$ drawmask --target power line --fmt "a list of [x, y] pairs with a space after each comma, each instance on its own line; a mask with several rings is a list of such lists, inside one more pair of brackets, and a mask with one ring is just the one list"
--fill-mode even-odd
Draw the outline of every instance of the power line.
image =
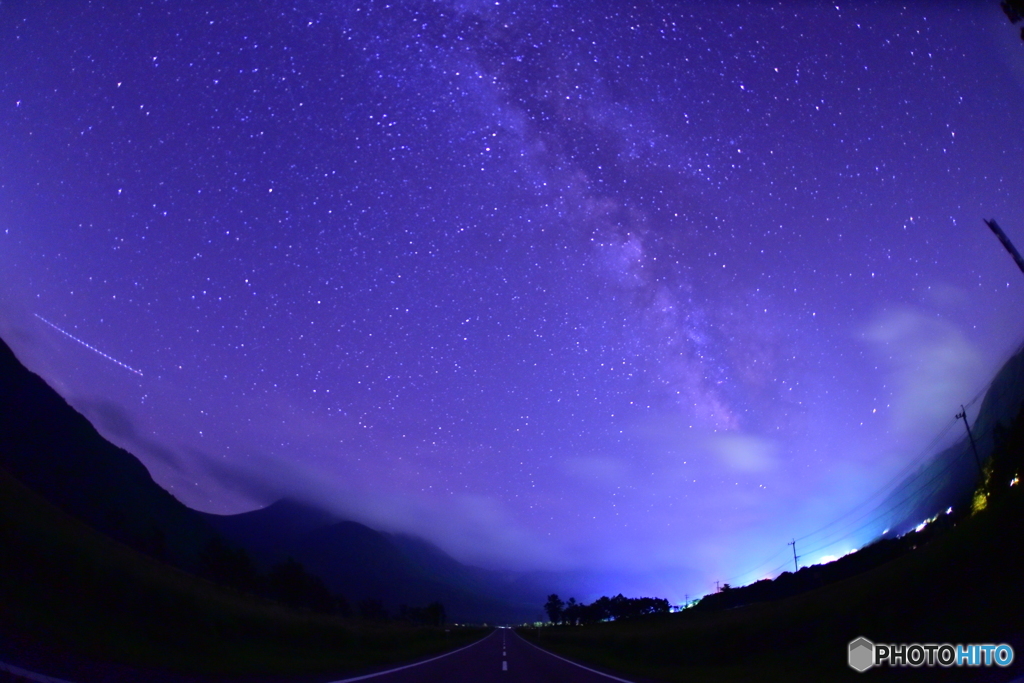
[[908, 476], [930, 457], [934, 455], [933, 450], [949, 431], [956, 422], [956, 418], [951, 418], [934, 438], [919, 453], [914, 459], [910, 461], [884, 485], [869, 497], [863, 500], [847, 512], [821, 527], [796, 539], [797, 540], [806, 540], [839, 523], [876, 498], [891, 494], [909, 481]]
[[740, 578], [756, 573], [758, 570], [767, 565], [777, 558], [785, 549], [784, 547], [780, 547], [775, 553], [753, 568], [740, 574], [738, 574], [728, 579], [727, 582], [731, 583]]
[[[956, 423], [956, 419], [950, 419], [937, 436], [922, 450], [922, 454], [908, 465], [903, 468], [892, 480], [880, 489], [846, 513], [820, 528], [799, 538], [794, 539], [794, 542], [808, 539], [842, 521], [873, 499], [885, 493], [891, 493], [899, 488], [899, 485], [889, 491], [893, 483], [906, 482], [906, 473], [921, 462], [929, 455], [929, 451], [948, 431]], [[776, 552], [767, 559], [754, 567], [731, 578], [728, 582], [756, 573], [759, 569], [773, 560], [786, 550], [786, 546], [781, 546]], [[855, 522], [878, 509], [876, 506], [853, 521]], [[774, 574], [779, 568], [784, 567], [785, 563], [768, 574]], [[840, 537], [835, 542], [844, 538]]]
[[[785, 545], [792, 545], [795, 558], [795, 543], [809, 539], [844, 521], [875, 499], [885, 495], [889, 497], [850, 521], [853, 525], [870, 515], [874, 515], [869, 521], [848, 532], [849, 525], [840, 530], [841, 536], [803, 553], [804, 557], [832, 546], [874, 524], [887, 515], [891, 515], [936, 482], [961, 460], [967, 451], [961, 452], [920, 486], [914, 486], [929, 473], [929, 469], [921, 466], [927, 459], [936, 455], [934, 451], [959, 419], [966, 421], [966, 410], [971, 407], [991, 390], [995, 377], [981, 386], [969, 401], [961, 406], [961, 414], [949, 419], [924, 448], [883, 486], [847, 512], [821, 527]], [[785, 550], [784, 545], [766, 560], [753, 568], [735, 576], [729, 582], [755, 573]], [[1024, 352], [1024, 342], [1016, 342], [1003, 356], [1002, 368], [1013, 357]], [[788, 560], [766, 574], [773, 577], [788, 564]], [[995, 426], [980, 432], [979, 439], [987, 438]], [[897, 501], [891, 502], [894, 495], [910, 490]], [[1005, 396], [1008, 388], [1003, 388], [998, 398]], [[826, 539], [836, 535], [828, 534]]]
[[[923, 490], [936, 482], [965, 456], [967, 451], [963, 451], [960, 455], [953, 459], [937, 472], [926, 482], [920, 487], [902, 498], [896, 503], [883, 511], [864, 524], [832, 541], [821, 545], [805, 554], [809, 554], [832, 546], [844, 539], [854, 535], [864, 529], [869, 527], [887, 515], [891, 514], [905, 503], [915, 498]], [[872, 512], [879, 510], [881, 505], [870, 512], [863, 515], [856, 520], [862, 519]], [[993, 430], [987, 430], [981, 434], [986, 437]]]
[[[885, 494], [891, 497], [898, 491], [910, 487], [921, 477], [926, 475], [929, 469], [919, 467], [928, 459], [935, 456], [934, 450], [956, 422], [960, 416], [958, 415], [947, 422], [939, 433], [920, 451], [920, 455], [905, 466], [885, 485], [852, 509], [822, 527], [795, 540], [806, 540], [837, 524], [853, 514], [873, 499]], [[991, 380], [974, 394], [971, 400], [966, 403], [966, 407], [972, 407], [991, 387]], [[870, 511], [854, 519], [854, 523], [879, 508], [878, 505]], [[1010, 357], [1024, 350], [1023, 343]], [[909, 471], [918, 468], [912, 476], [908, 476]], [[962, 405], [962, 409], [966, 412], [966, 408]]]

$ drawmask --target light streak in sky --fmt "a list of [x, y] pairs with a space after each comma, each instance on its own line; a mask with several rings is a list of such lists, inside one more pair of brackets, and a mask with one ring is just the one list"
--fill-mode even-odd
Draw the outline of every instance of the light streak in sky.
[[137, 375], [143, 376], [142, 372], [112, 357], [64, 330], [55, 324], [37, 314], [34, 314], [37, 318], [62, 334], [84, 346], [92, 351]]

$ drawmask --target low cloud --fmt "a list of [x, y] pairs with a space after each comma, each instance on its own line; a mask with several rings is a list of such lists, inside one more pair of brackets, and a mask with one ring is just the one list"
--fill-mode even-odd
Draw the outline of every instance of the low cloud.
[[888, 368], [893, 388], [892, 428], [903, 435], [933, 432], [954, 413], [961, 403], [974, 392], [982, 369], [979, 354], [963, 333], [948, 321], [912, 308], [903, 307], [878, 315], [864, 334]]
[[455, 494], [444, 497], [400, 491], [377, 490], [339, 491], [336, 484], [329, 493], [331, 500], [318, 499], [316, 491], [305, 492], [316, 502], [343, 516], [383, 531], [412, 534], [431, 541], [461, 562], [491, 568], [518, 570], [541, 568], [562, 569], [572, 565], [561, 543], [540, 536], [519, 523], [510, 509], [495, 497], [470, 493]]
[[621, 481], [628, 473], [628, 466], [619, 458], [608, 456], [590, 456], [586, 457], [571, 457], [564, 460], [561, 465], [563, 470], [571, 477], [585, 483], [596, 484], [606, 484]]
[[252, 452], [244, 467], [231, 464], [198, 451], [191, 454], [203, 463], [208, 476], [240, 499], [259, 500], [266, 504], [283, 497], [299, 500], [331, 512], [341, 518], [355, 521], [384, 532], [412, 534], [432, 542], [460, 561], [481, 566], [509, 569], [560, 569], [569, 566], [568, 557], [560, 544], [526, 529], [503, 503], [493, 497], [469, 493], [446, 495], [411, 491], [406, 488], [385, 486], [317, 468], [264, 453]]
[[177, 454], [157, 441], [143, 436], [126, 409], [116, 403], [101, 399], [84, 399], [76, 402], [82, 412], [104, 437], [117, 444], [122, 444], [124, 448], [136, 456], [143, 454], [150, 456], [169, 468], [179, 471], [184, 469], [181, 460]]
[[778, 447], [774, 441], [757, 436], [735, 433], [714, 435], [708, 439], [707, 445], [728, 467], [735, 471], [749, 473], [764, 472], [775, 468], [777, 463], [776, 458]]
[[926, 287], [923, 293], [923, 301], [940, 309], [961, 310], [970, 308], [971, 303], [971, 298], [969, 293], [963, 289], [943, 283], [935, 283]]

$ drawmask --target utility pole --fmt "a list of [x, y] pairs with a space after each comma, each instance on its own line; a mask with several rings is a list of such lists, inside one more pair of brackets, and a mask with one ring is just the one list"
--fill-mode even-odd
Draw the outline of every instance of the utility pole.
[[992, 220], [983, 220], [992, 231], [1011, 255], [1022, 272], [1024, 272], [1024, 259], [994, 219]]
[[795, 551], [795, 545], [796, 541], [794, 540], [787, 544], [793, 547], [794, 571], [795, 574], [798, 570], [797, 561], [798, 557]]
[[715, 581], [716, 585], [716, 593], [720, 592], [719, 585], [720, 582], [717, 580]]
[[971, 445], [974, 457], [981, 479], [984, 480], [984, 473], [980, 461], [973, 436], [966, 418], [966, 413], [965, 408], [962, 404], [960, 413], [956, 415], [956, 419], [963, 419]]
[[689, 603], [688, 594], [685, 594], [684, 601], [684, 605], [685, 605], [684, 609], [686, 609], [689, 607]]

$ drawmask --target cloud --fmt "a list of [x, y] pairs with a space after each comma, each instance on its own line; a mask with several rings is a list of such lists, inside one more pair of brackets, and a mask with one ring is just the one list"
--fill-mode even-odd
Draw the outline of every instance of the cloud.
[[134, 421], [125, 408], [111, 401], [103, 400], [80, 399], [75, 402], [81, 411], [105, 438], [121, 446], [136, 456], [145, 455], [152, 457], [167, 467], [179, 471], [184, 470], [180, 457], [169, 448], [154, 440], [144, 437], [137, 428]]
[[307, 491], [308, 500], [325, 506], [340, 515], [383, 531], [407, 533], [429, 540], [462, 562], [479, 566], [516, 570], [539, 568], [560, 569], [570, 566], [569, 555], [560, 542], [541, 536], [522, 525], [503, 502], [492, 496], [470, 493], [455, 494], [443, 497], [413, 492], [378, 488], [374, 490], [341, 489], [336, 482], [329, 493], [330, 499], [319, 498], [315, 491]]
[[968, 292], [963, 289], [943, 283], [936, 282], [924, 289], [923, 294], [924, 301], [940, 309], [961, 310], [969, 309], [971, 305], [971, 298]]
[[497, 567], [509, 567], [522, 569], [533, 566], [565, 567], [568, 559], [561, 543], [542, 538], [517, 523], [509, 510], [495, 498], [479, 495], [464, 494], [455, 498], [451, 506], [444, 510], [444, 528], [451, 530], [443, 542], [457, 556], [469, 562]]
[[776, 468], [777, 463], [775, 456], [778, 450], [778, 446], [774, 441], [757, 436], [735, 433], [715, 435], [707, 440], [708, 447], [727, 465], [733, 470], [741, 472], [762, 472]]
[[570, 476], [585, 482], [595, 484], [605, 484], [620, 481], [628, 474], [628, 468], [619, 458], [608, 456], [583, 456], [565, 458], [561, 463], [562, 469]]
[[297, 464], [256, 451], [250, 451], [241, 463], [216, 457], [197, 448], [189, 447], [188, 452], [196, 468], [201, 469], [207, 478], [236, 501], [247, 501], [249, 505], [264, 506], [284, 497], [309, 500], [300, 494], [303, 490], [318, 480], [312, 472], [308, 472]]
[[251, 452], [242, 466], [191, 448], [190, 454], [201, 462], [209, 477], [240, 500], [260, 501], [261, 506], [283, 497], [294, 499], [325, 509], [341, 518], [359, 522], [379, 531], [410, 534], [430, 541], [461, 562], [494, 568], [513, 569], [561, 569], [570, 565], [568, 555], [559, 543], [530, 531], [517, 521], [507, 506], [494, 497], [469, 493], [439, 495], [344, 475], [341, 471], [255, 451]]
[[973, 393], [982, 370], [980, 355], [960, 330], [947, 321], [908, 307], [902, 307], [878, 315], [863, 335], [889, 368], [890, 384], [895, 387], [891, 400], [893, 429], [904, 434], [933, 432], [954, 414], [960, 403]]

